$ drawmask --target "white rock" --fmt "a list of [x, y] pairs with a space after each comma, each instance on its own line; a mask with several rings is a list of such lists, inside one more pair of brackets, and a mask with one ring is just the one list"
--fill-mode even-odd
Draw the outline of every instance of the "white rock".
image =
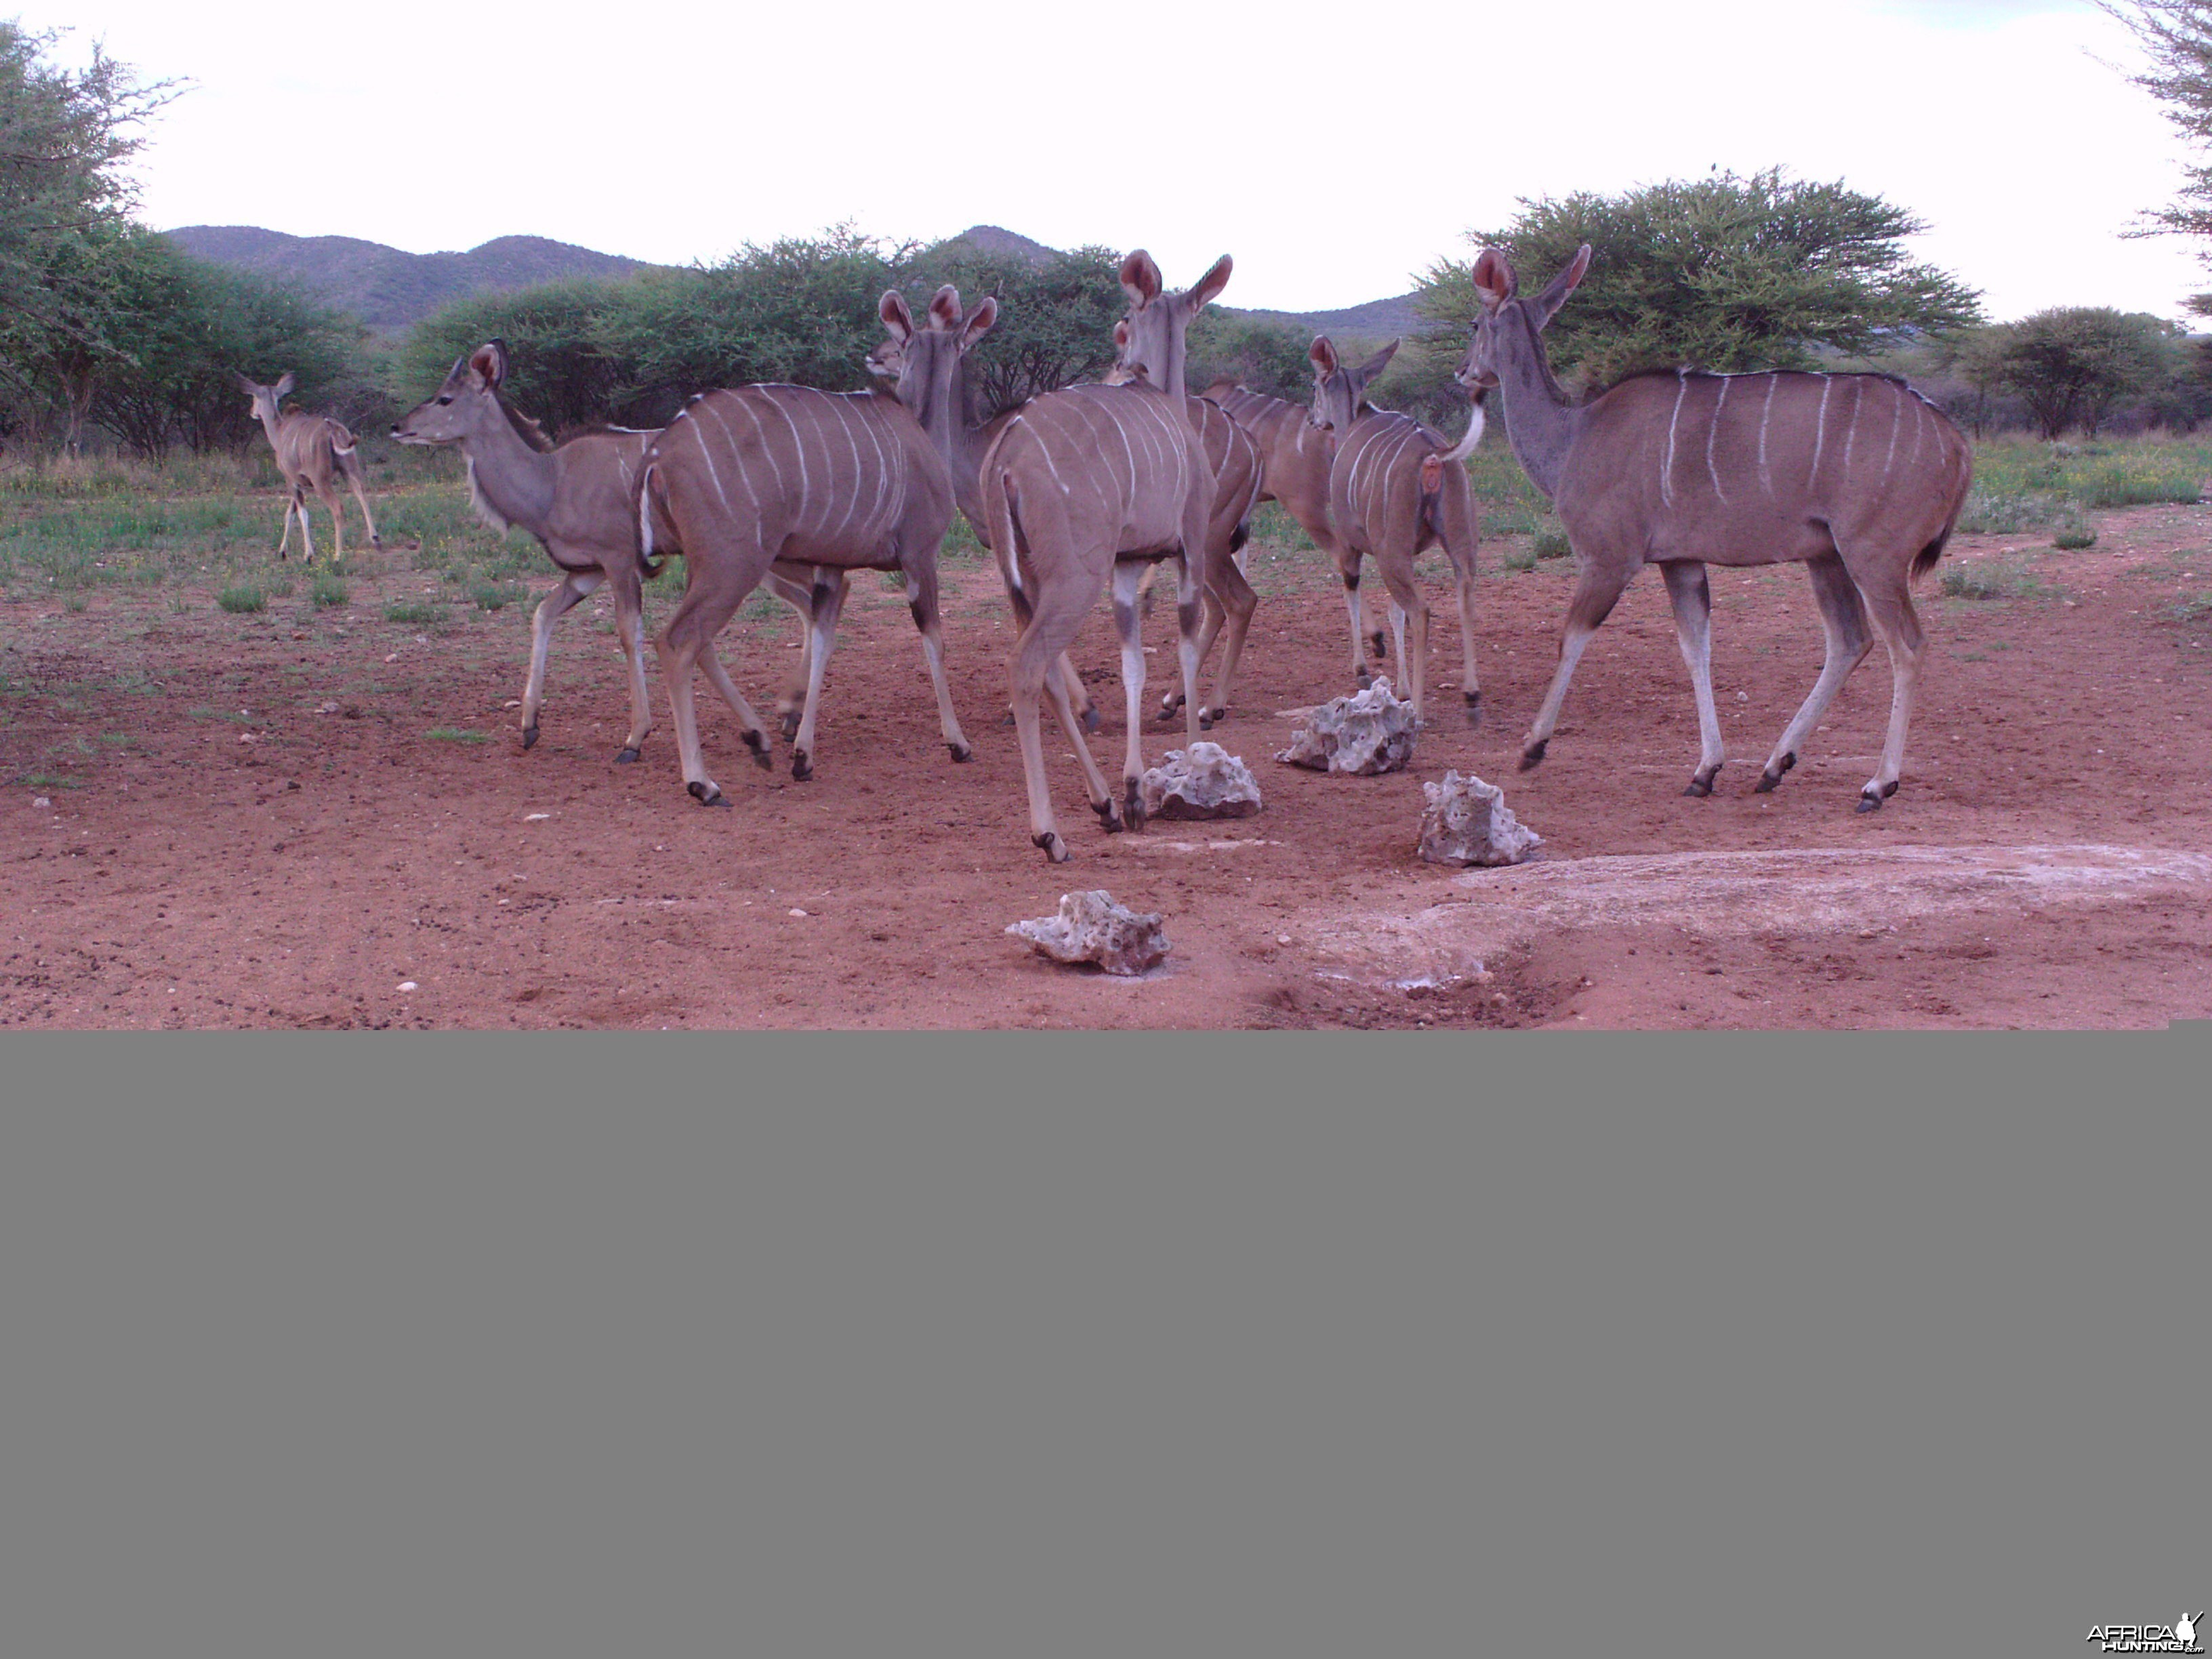
[[1380, 678], [1357, 696], [1338, 697], [1310, 711], [1304, 726], [1293, 731], [1291, 747], [1277, 754], [1278, 760], [1333, 773], [1376, 775], [1404, 768], [1413, 754], [1416, 726], [1412, 704], [1396, 697], [1388, 678]]
[[1261, 797], [1256, 781], [1244, 763], [1217, 744], [1201, 740], [1183, 750], [1169, 750], [1160, 765], [1148, 769], [1139, 781], [1146, 815], [1169, 820], [1245, 817], [1261, 810]]
[[1038, 953], [1066, 963], [1095, 963], [1109, 974], [1139, 975], [1163, 961], [1170, 948], [1158, 913], [1139, 915], [1117, 903], [1107, 891], [1097, 890], [1062, 895], [1056, 916], [1013, 922], [1005, 932], [1027, 940]]
[[1503, 866], [1525, 861], [1542, 842], [1540, 836], [1520, 823], [1504, 803], [1502, 790], [1474, 776], [1463, 777], [1449, 769], [1441, 783], [1424, 783], [1427, 803], [1422, 821], [1419, 855], [1426, 861], [1457, 866]]
[[416, 982], [412, 981], [406, 981], [399, 983], [396, 988], [398, 994], [407, 994], [416, 992], [419, 988]]
[[32, 804], [34, 808], [50, 808], [52, 805], [51, 798], [44, 795], [39, 795], [33, 798]]

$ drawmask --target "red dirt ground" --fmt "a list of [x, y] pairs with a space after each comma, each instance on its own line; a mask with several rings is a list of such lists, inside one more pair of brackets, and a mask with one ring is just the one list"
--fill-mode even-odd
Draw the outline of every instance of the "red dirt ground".
[[[1432, 719], [1407, 773], [1333, 778], [1276, 763], [1292, 709], [1347, 690], [1342, 604], [1312, 573], [1257, 550], [1263, 597], [1233, 714], [1212, 734], [1254, 765], [1267, 803], [1255, 818], [1107, 838], [1083, 807], [1079, 774], [1048, 724], [1054, 797], [1076, 859], [1055, 869], [1029, 845], [1018, 756], [1001, 714], [1011, 623], [988, 566], [948, 568], [948, 662], [976, 761], [946, 757], [902, 599], [863, 577], [831, 672], [813, 781], [752, 767], [727, 712], [699, 687], [708, 762], [737, 808], [702, 811], [683, 793], [664, 705], [643, 765], [613, 766], [626, 708], [613, 640], [572, 616], [556, 635], [543, 742], [523, 753], [506, 702], [521, 690], [526, 610], [428, 635], [377, 620], [359, 592], [348, 622], [305, 606], [251, 619], [103, 593], [80, 614], [27, 602], [0, 612], [0, 666], [11, 693], [0, 756], [0, 1022], [58, 1026], [2150, 1026], [2212, 1010], [2212, 617], [2179, 618], [2176, 604], [2212, 587], [2211, 507], [2105, 514], [2098, 548], [2035, 563], [2064, 596], [1973, 602], [1920, 592], [1932, 649], [1900, 793], [1880, 813], [1852, 812], [1886, 721], [1889, 674], [1879, 651], [1851, 678], [1802, 764], [1775, 794], [1752, 793], [1759, 764], [1816, 672], [1821, 635], [1802, 572], [1715, 572], [1714, 670], [1731, 759], [1711, 799], [1680, 795], [1696, 757], [1695, 715], [1660, 582], [1639, 580], [1586, 655], [1545, 764], [1517, 775], [1517, 742], [1549, 676], [1569, 578], [1563, 562], [1507, 573], [1486, 544], [1480, 625], [1485, 717], [1471, 729], [1459, 714], [1455, 615], [1433, 575]], [[1503, 783], [1514, 811], [1547, 839], [1545, 860], [1512, 871], [1453, 872], [1415, 858], [1422, 782], [1452, 767]], [[1169, 963], [1137, 981], [1049, 964], [1002, 933], [1091, 885], [1166, 918]], [[791, 661], [785, 617], [732, 626], [724, 659], [764, 709]], [[1093, 748], [1118, 773], [1120, 690], [1103, 605], [1077, 653], [1109, 720]], [[1175, 659], [1164, 608], [1150, 623], [1155, 697]], [[1971, 562], [2037, 540], [1962, 539], [1947, 558]], [[1147, 759], [1182, 739], [1148, 721]], [[442, 726], [488, 732], [482, 744], [428, 738]]]

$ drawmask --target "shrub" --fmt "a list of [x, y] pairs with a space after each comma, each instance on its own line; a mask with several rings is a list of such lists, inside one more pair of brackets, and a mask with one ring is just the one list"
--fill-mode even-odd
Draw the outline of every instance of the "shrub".
[[2201, 500], [2201, 482], [2195, 468], [2182, 464], [2144, 459], [2100, 467], [2083, 475], [2075, 486], [2075, 493], [2084, 505], [2094, 507], [2161, 503], [2193, 504]]
[[223, 588], [218, 594], [217, 602], [220, 608], [227, 612], [240, 614], [259, 612], [264, 609], [267, 600], [262, 590], [251, 585]]
[[2097, 539], [2097, 532], [2085, 524], [2072, 524], [2059, 529], [2054, 537], [2054, 546], [2061, 550], [2077, 550], [2094, 546]]
[[447, 727], [439, 727], [429, 730], [425, 736], [434, 740], [473, 744], [481, 744], [489, 741], [488, 734], [478, 731]]
[[1980, 600], [2029, 597], [2049, 598], [2052, 591], [2029, 570], [2008, 562], [1984, 561], [1974, 563], [1952, 562], [1942, 568], [1940, 589], [1947, 597]]
[[471, 587], [470, 593], [477, 608], [488, 612], [496, 611], [509, 604], [518, 602], [526, 597], [526, 591], [514, 585], [480, 581]]
[[1977, 486], [1970, 493], [1957, 524], [1959, 532], [1967, 534], [2012, 534], [2050, 526], [2068, 514], [2067, 503], [2058, 495], [2031, 490], [2011, 490]]
[[1533, 546], [1517, 547], [1506, 552], [1500, 562], [1504, 569], [1515, 571], [1527, 571], [1534, 568], [1537, 562], [1537, 555]]
[[327, 573], [315, 578], [311, 592], [312, 605], [318, 609], [340, 608], [347, 605], [349, 597], [347, 585], [341, 580]]
[[383, 612], [386, 621], [409, 625], [428, 625], [442, 620], [443, 611], [434, 604], [421, 602], [404, 602], [386, 605]]
[[1546, 528], [1537, 531], [1533, 541], [1534, 557], [1540, 559], [1556, 559], [1568, 556], [1572, 552], [1568, 538], [1563, 529]]

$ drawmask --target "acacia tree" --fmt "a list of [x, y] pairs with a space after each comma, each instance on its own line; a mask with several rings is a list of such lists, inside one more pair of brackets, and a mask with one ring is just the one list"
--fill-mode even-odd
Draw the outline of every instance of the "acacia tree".
[[[1470, 232], [1470, 243], [1505, 252], [1524, 283], [1548, 279], [1587, 241], [1594, 251], [1589, 276], [1546, 334], [1555, 367], [1598, 384], [1640, 370], [1689, 365], [1725, 372], [1814, 366], [1820, 349], [1863, 354], [1899, 331], [1947, 331], [1979, 320], [1978, 295], [1948, 274], [1911, 259], [1903, 240], [1926, 227], [1905, 209], [1841, 184], [1785, 179], [1778, 167], [1746, 177], [1718, 171], [1702, 179], [1663, 182], [1609, 198], [1589, 192], [1521, 201], [1521, 213], [1504, 228]], [[1429, 337], [1462, 345], [1476, 309], [1470, 259], [1440, 259], [1424, 277], [1416, 303], [1440, 325]]]
[[2177, 328], [2146, 313], [2123, 313], [2108, 307], [2057, 307], [1988, 331], [1989, 343], [1982, 353], [2000, 383], [2017, 392], [2027, 405], [2042, 438], [2053, 441], [2077, 423], [2094, 439], [2118, 399], [2149, 392], [2170, 370]]

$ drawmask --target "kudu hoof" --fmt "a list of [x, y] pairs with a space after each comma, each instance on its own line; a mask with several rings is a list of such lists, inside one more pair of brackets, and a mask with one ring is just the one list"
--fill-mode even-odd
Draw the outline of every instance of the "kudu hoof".
[[1371, 684], [1373, 677], [1369, 668], [1363, 664], [1356, 672], [1356, 678], [1361, 688], [1364, 690]]
[[641, 758], [641, 750], [633, 746], [626, 746], [619, 750], [614, 760], [617, 764], [637, 763]]
[[1079, 723], [1086, 733], [1095, 734], [1100, 730], [1103, 724], [1103, 717], [1095, 705], [1085, 711]]
[[794, 781], [805, 781], [811, 778], [813, 769], [811, 763], [811, 757], [804, 751], [794, 751], [791, 769], [791, 775]]
[[704, 781], [692, 781], [686, 784], [687, 791], [703, 806], [716, 806], [729, 807], [732, 804], [715, 784]]
[[1123, 804], [1123, 815], [1128, 827], [1133, 831], [1141, 830], [1146, 822], [1146, 815], [1140, 783], [1136, 780], [1125, 780], [1125, 793]]
[[1001, 725], [1006, 726], [1014, 726], [1017, 723], [1014, 714], [1010, 708], [1002, 718]]
[[522, 747], [526, 751], [533, 747], [539, 739], [539, 727], [534, 724], [522, 728], [521, 737]]
[[1056, 864], [1068, 861], [1070, 854], [1062, 839], [1055, 833], [1048, 832], [1031, 836], [1033, 844], [1043, 850], [1049, 862]]
[[801, 715], [797, 712], [788, 712], [781, 715], [779, 722], [781, 735], [787, 742], [794, 737], [801, 722]]
[[1100, 819], [1104, 831], [1109, 835], [1122, 833], [1126, 827], [1117, 804], [1109, 799], [1104, 801], [1090, 803], [1091, 809]]
[[974, 755], [972, 748], [963, 744], [949, 744], [947, 745], [952, 759], [957, 763], [964, 763], [972, 761]]
[[1548, 738], [1538, 742], [1526, 748], [1520, 759], [1518, 769], [1523, 772], [1531, 770], [1545, 758], [1547, 748]]
[[1211, 711], [1201, 708], [1197, 718], [1198, 727], [1202, 731], [1211, 731], [1215, 722], [1215, 717]]
[[757, 730], [744, 733], [744, 741], [750, 751], [757, 764], [763, 770], [772, 769], [774, 764], [767, 739], [763, 734]]
[[1863, 813], [1880, 810], [1883, 803], [1881, 796], [1871, 791], [1866, 791], [1859, 797], [1855, 811]]
[[1756, 793], [1771, 793], [1778, 787], [1783, 776], [1796, 764], [1797, 757], [1795, 752], [1785, 753], [1775, 764], [1762, 771], [1760, 780], [1755, 788]]
[[1717, 772], [1717, 769], [1711, 774], [1700, 773], [1694, 775], [1683, 792], [1686, 797], [1703, 799], [1711, 795]]

